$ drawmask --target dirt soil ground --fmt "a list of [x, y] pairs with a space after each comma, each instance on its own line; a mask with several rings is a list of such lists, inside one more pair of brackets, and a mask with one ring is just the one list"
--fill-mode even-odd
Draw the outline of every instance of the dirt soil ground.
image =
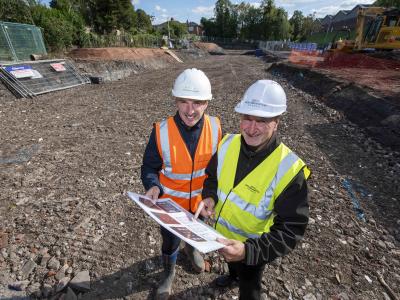
[[[400, 295], [400, 260], [399, 153], [377, 143], [361, 128], [350, 122], [339, 113], [323, 104], [320, 99], [293, 86], [288, 78], [268, 71], [266, 62], [252, 56], [236, 55], [211, 56], [186, 64], [175, 64], [159, 70], [151, 70], [114, 82], [97, 85], [88, 85], [40, 96], [34, 99], [16, 99], [1, 86], [0, 96], [0, 299], [23, 299], [27, 298], [72, 299], [77, 295], [82, 299], [152, 299], [161, 275], [160, 252], [160, 238], [158, 226], [127, 198], [126, 191], [144, 192], [139, 178], [142, 156], [153, 123], [176, 112], [170, 93], [174, 79], [185, 68], [196, 67], [205, 71], [212, 83], [214, 99], [210, 102], [209, 113], [220, 117], [225, 132], [238, 132], [238, 115], [232, 110], [247, 87], [258, 79], [267, 78], [279, 81], [288, 93], [288, 111], [280, 125], [281, 139], [308, 163], [313, 173], [309, 182], [311, 217], [306, 235], [293, 252], [266, 267], [263, 279], [263, 299], [394, 299]], [[211, 264], [211, 272], [195, 275], [183, 252], [179, 257], [172, 299], [237, 299], [238, 288], [217, 289], [212, 281], [227, 268], [215, 252], [205, 256]]]

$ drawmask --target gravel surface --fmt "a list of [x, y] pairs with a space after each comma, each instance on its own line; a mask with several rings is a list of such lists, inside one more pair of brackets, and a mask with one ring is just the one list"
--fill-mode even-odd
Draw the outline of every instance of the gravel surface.
[[[264, 272], [263, 287], [264, 299], [394, 299], [400, 295], [399, 154], [375, 142], [360, 128], [346, 120], [341, 114], [325, 106], [316, 98], [294, 87], [282, 76], [276, 77], [266, 71], [266, 63], [252, 56], [230, 55], [210, 56], [194, 62], [146, 72], [117, 81], [98, 85], [89, 85], [45, 95], [32, 99], [16, 99], [5, 90], [0, 89], [0, 299], [27, 298], [75, 299], [77, 295], [82, 299], [151, 299], [161, 275], [160, 252], [161, 241], [158, 226], [127, 198], [126, 191], [143, 192], [140, 179], [140, 167], [143, 153], [153, 123], [175, 112], [170, 92], [174, 79], [185, 67], [201, 68], [210, 78], [215, 99], [210, 103], [209, 113], [221, 117], [224, 132], [237, 132], [239, 118], [232, 109], [247, 87], [258, 79], [266, 78], [278, 80], [288, 93], [288, 110], [279, 127], [283, 141], [308, 163], [313, 173], [309, 182], [311, 218], [305, 238], [292, 253], [268, 266]], [[226, 270], [226, 265], [215, 252], [206, 256], [211, 270], [200, 275], [194, 274], [183, 252], [179, 257], [172, 299], [237, 299], [238, 288], [218, 289], [211, 282]]]

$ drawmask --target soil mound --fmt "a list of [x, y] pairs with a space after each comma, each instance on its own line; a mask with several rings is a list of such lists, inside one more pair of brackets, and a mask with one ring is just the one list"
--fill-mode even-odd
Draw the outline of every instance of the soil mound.
[[197, 48], [207, 51], [211, 54], [217, 54], [221, 55], [224, 54], [224, 50], [216, 44], [214, 43], [195, 42], [194, 42], [193, 45]]
[[400, 61], [396, 60], [374, 57], [366, 54], [360, 53], [339, 53], [341, 52], [333, 53], [329, 53], [329, 52], [324, 55], [324, 60], [316, 65], [319, 67], [324, 68], [360, 68], [365, 69], [388, 70], [394, 70], [396, 69], [400, 71]]
[[174, 60], [171, 56], [167, 55], [163, 49], [134, 48], [113, 47], [111, 48], [83, 48], [75, 49], [70, 52], [68, 56], [74, 59], [87, 60], [114, 60], [112, 61], [140, 60], [154, 58], [160, 59], [166, 61], [173, 62]]

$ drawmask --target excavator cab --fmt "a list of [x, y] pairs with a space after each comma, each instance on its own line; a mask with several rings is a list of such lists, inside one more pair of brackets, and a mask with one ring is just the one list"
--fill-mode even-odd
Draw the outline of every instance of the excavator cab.
[[388, 11], [385, 11], [373, 18], [368, 21], [360, 47], [363, 49], [368, 48], [372, 48], [385, 50], [400, 49], [400, 9], [393, 9]]

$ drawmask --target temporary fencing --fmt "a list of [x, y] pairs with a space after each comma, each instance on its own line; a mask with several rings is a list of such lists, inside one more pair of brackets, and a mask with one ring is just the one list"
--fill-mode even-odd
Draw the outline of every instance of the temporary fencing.
[[131, 35], [133, 34], [123, 32], [118, 34], [114, 33], [112, 34], [100, 35], [93, 33], [87, 34], [83, 41], [83, 47], [90, 48], [116, 47], [132, 47], [155, 48], [159, 48], [162, 43], [161, 37], [155, 36], [148, 34], [143, 34]]
[[318, 64], [323, 62], [324, 61], [324, 57], [321, 51], [317, 50], [311, 51], [306, 51], [292, 50], [290, 54], [288, 59], [290, 63], [305, 65], [309, 66], [314, 67]]
[[37, 27], [33, 25], [7, 22], [0, 22], [0, 61], [14, 61], [29, 60], [32, 54], [47, 55], [46, 49], [43, 40], [41, 30]]
[[0, 66], [0, 80], [10, 89], [12, 93], [18, 97], [33, 97], [45, 93], [65, 89], [91, 82], [86, 76], [79, 74], [74, 65], [68, 60], [57, 59], [55, 60], [48, 60], [23, 62], [10, 64], [5, 64]]
[[293, 50], [300, 51], [316, 51], [318, 45], [315, 43], [301, 43], [286, 41], [260, 41], [259, 44], [259, 48], [264, 50], [275, 51], [289, 51]]

